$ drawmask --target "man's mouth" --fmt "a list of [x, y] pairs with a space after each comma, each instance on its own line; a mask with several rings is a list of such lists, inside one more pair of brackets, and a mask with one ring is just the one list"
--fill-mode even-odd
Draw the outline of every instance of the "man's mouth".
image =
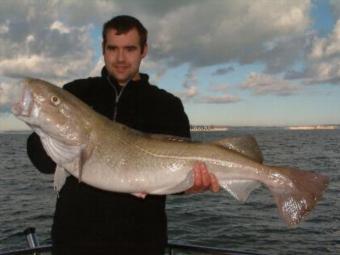
[[128, 66], [115, 66], [115, 69], [119, 72], [125, 72], [128, 68]]

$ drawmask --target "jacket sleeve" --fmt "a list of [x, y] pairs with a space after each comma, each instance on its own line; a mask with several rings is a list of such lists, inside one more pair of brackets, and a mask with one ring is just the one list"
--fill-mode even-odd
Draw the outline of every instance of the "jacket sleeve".
[[190, 138], [190, 126], [188, 118], [184, 110], [183, 104], [182, 103], [180, 99], [176, 98], [175, 98], [172, 106], [170, 109], [166, 109], [168, 114], [166, 116], [169, 130], [166, 132], [172, 135], [183, 137]]
[[54, 173], [56, 166], [55, 162], [51, 159], [45, 151], [42, 145], [40, 138], [36, 133], [33, 133], [28, 137], [27, 142], [27, 153], [32, 163], [40, 172], [47, 173]]
[[152, 118], [150, 122], [152, 126], [152, 133], [157, 133], [170, 135], [182, 137], [190, 138], [190, 127], [188, 118], [184, 110], [183, 104], [180, 99], [172, 95], [168, 94], [164, 94], [161, 96], [159, 96], [153, 106], [153, 114]]

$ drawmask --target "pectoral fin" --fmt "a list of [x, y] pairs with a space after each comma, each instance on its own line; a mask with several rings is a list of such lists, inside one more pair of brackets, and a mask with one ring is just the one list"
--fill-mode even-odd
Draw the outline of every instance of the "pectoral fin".
[[57, 165], [55, 170], [54, 179], [54, 189], [58, 192], [59, 192], [65, 183], [66, 179], [70, 174], [62, 167], [58, 165]]
[[85, 163], [91, 155], [92, 154], [92, 150], [90, 150], [82, 149], [79, 155], [78, 164], [77, 163], [78, 175], [78, 181], [81, 182], [82, 178], [83, 171], [83, 167]]

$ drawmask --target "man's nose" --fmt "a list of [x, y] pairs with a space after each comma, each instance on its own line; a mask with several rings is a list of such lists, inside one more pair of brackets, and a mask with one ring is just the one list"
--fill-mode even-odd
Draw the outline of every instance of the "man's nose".
[[119, 50], [117, 56], [118, 63], [119, 62], [124, 62], [125, 60], [125, 54], [124, 50]]

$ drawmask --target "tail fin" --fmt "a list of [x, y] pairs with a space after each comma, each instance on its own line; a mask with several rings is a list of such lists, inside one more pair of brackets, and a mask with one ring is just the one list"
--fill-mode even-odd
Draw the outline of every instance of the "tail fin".
[[310, 171], [303, 171], [298, 169], [278, 167], [270, 167], [275, 169], [274, 171], [282, 177], [289, 180], [287, 185], [268, 185], [275, 199], [280, 215], [289, 226], [294, 226], [304, 219], [315, 206], [317, 202], [321, 199], [323, 191], [325, 190], [328, 184], [328, 177], [323, 175], [317, 174]]

